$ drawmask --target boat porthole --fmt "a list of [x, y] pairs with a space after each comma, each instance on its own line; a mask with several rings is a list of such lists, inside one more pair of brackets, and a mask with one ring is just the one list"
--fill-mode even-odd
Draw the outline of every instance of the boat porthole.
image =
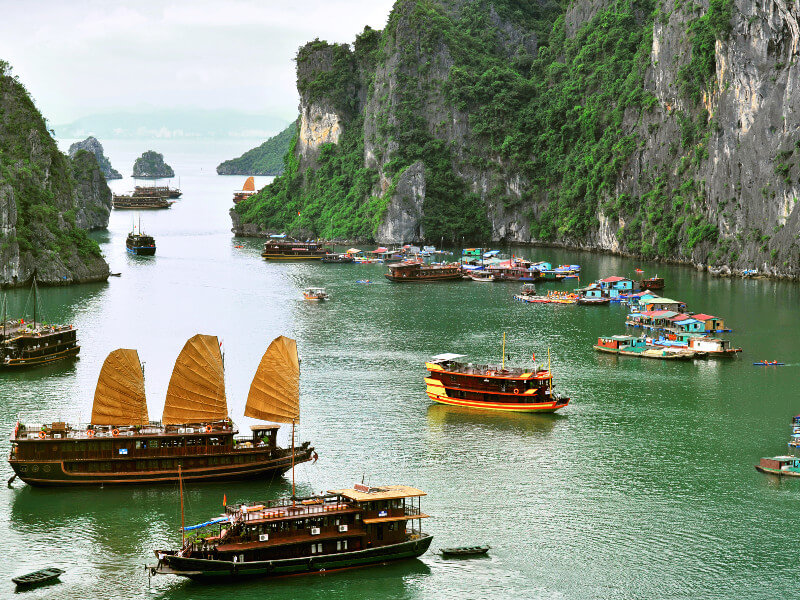
[[26, 465], [25, 467], [24, 465], [19, 468], [20, 472], [27, 472], [28, 469]]
[[33, 473], [34, 472], [38, 472], [39, 468], [38, 465], [34, 465], [32, 468]]
[[43, 471], [46, 472], [50, 472], [50, 467], [49, 465], [45, 465], [43, 468]]

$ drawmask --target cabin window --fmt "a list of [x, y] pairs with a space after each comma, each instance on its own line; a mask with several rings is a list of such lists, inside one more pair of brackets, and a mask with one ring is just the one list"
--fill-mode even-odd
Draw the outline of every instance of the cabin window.
[[159, 446], [159, 441], [157, 440], [149, 440], [148, 445], [149, 448], [158, 448]]
[[393, 523], [389, 523], [388, 528], [391, 531], [393, 531], [395, 527], [395, 524]]
[[343, 540], [341, 541], [337, 541], [337, 548], [336, 546], [337, 551], [347, 550], [347, 546], [348, 542], [347, 540]]
[[135, 442], [135, 448], [137, 449], [141, 449], [145, 447], [145, 442], [139, 440]]

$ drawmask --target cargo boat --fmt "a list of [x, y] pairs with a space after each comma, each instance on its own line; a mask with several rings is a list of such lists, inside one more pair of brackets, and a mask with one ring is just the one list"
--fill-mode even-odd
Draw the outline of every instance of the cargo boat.
[[[269, 478], [283, 474], [295, 463], [309, 461], [314, 451], [307, 441], [300, 448], [283, 449], [276, 445], [277, 425], [264, 423], [251, 426], [251, 436], [240, 437], [227, 411], [223, 363], [218, 340], [215, 336], [196, 335], [187, 342], [177, 360], [170, 380], [161, 423], [148, 420], [143, 371], [136, 349], [119, 349], [110, 353], [103, 364], [96, 388], [90, 424], [81, 427], [59, 422], [38, 426], [17, 423], [12, 436], [9, 462], [16, 475], [29, 485], [46, 486], [177, 483], [181, 468], [185, 481], [202, 481]], [[284, 409], [299, 419], [299, 364], [294, 340], [280, 336], [272, 342], [262, 358], [251, 386], [244, 415], [263, 420], [269, 420], [275, 411], [269, 408], [275, 397], [279, 397]]]
[[388, 265], [389, 270], [384, 276], [389, 280], [395, 282], [410, 282], [455, 281], [462, 280], [462, 273], [459, 263], [443, 264], [426, 264], [416, 261], [404, 261], [396, 264]]
[[[226, 508], [225, 513], [198, 526], [182, 527], [183, 537], [180, 550], [154, 550], [159, 563], [150, 569], [151, 575], [177, 575], [201, 581], [229, 580], [302, 574], [381, 564], [396, 560], [416, 558], [427, 551], [433, 538], [421, 530], [421, 520], [429, 516], [421, 512], [420, 501], [426, 492], [403, 485], [372, 487], [356, 484], [353, 488], [335, 490], [316, 496], [262, 502]], [[184, 536], [189, 530], [198, 532], [189, 539]]]
[[504, 363], [498, 366], [458, 362], [464, 355], [446, 353], [432, 357], [425, 365], [430, 374], [425, 379], [427, 395], [433, 400], [440, 403], [471, 408], [517, 412], [554, 412], [568, 405], [571, 400], [553, 391], [552, 373], [549, 368], [534, 366], [530, 369], [516, 368], [506, 368]]
[[4, 297], [2, 320], [2, 338], [0, 338], [0, 369], [9, 368], [19, 368], [39, 366], [52, 363], [60, 360], [76, 358], [80, 351], [80, 347], [77, 342], [77, 329], [72, 325], [47, 325], [37, 322], [38, 298], [38, 287], [34, 276], [32, 282], [33, 308], [33, 323], [26, 323], [24, 319], [8, 320], [6, 313], [6, 303]]
[[328, 249], [323, 246], [322, 243], [315, 241], [301, 241], [286, 237], [285, 235], [271, 235], [269, 241], [264, 244], [262, 253], [262, 257], [267, 260], [282, 260], [286, 261], [309, 260], [320, 260], [328, 254]]

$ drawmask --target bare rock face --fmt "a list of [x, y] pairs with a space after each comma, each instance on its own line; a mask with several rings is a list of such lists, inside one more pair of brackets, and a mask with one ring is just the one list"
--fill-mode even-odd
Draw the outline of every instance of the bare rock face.
[[84, 140], [71, 144], [68, 152], [69, 158], [74, 158], [78, 151], [83, 150], [92, 153], [95, 157], [98, 164], [106, 180], [121, 179], [122, 175], [111, 166], [109, 159], [105, 156], [102, 144], [94, 136], [90, 136]]
[[46, 128], [44, 120], [36, 109], [23, 86], [10, 73], [10, 65], [0, 60], [0, 181], [0, 287], [26, 285], [35, 272], [39, 283], [54, 285], [105, 280], [110, 272], [97, 244], [87, 236], [86, 229], [107, 226], [110, 193], [93, 153], [78, 151], [74, 162], [60, 152]]
[[425, 239], [421, 224], [425, 194], [425, 167], [421, 161], [417, 161], [402, 172], [399, 177], [395, 188], [391, 194], [388, 206], [376, 233], [376, 239], [383, 243], [401, 243], [405, 241]]

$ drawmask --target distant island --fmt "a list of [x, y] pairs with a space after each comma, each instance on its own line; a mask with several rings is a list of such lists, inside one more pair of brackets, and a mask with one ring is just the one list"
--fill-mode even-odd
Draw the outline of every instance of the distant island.
[[133, 178], [170, 178], [175, 176], [174, 171], [171, 166], [164, 162], [163, 154], [150, 150], [145, 152], [135, 161], [133, 169]]
[[104, 154], [104, 150], [102, 145], [94, 136], [90, 136], [83, 141], [74, 143], [69, 148], [68, 155], [74, 159], [78, 151], [83, 150], [92, 153], [95, 157], [100, 168], [106, 180], [122, 179], [122, 175], [112, 167], [109, 160]]
[[297, 123], [295, 122], [278, 134], [270, 138], [261, 145], [246, 152], [240, 157], [225, 161], [215, 168], [218, 175], [261, 175], [276, 176], [282, 174], [284, 169], [283, 158], [289, 150], [297, 136]]

